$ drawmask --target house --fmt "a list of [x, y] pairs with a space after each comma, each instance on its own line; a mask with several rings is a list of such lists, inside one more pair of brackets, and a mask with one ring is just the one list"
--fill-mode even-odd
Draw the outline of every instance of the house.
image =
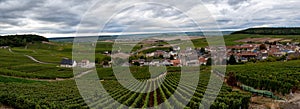
[[246, 62], [250, 60], [248, 59], [255, 59], [259, 57], [260, 56], [256, 53], [250, 52], [241, 52], [243, 53], [232, 54], [235, 55], [236, 60], [239, 61], [240, 60], [242, 62]]
[[1, 46], [0, 48], [3, 49], [8, 49], [10, 47], [8, 46]]
[[83, 60], [80, 62], [78, 62], [78, 66], [82, 67], [87, 65], [91, 62], [88, 60]]
[[299, 59], [300, 55], [300, 52], [298, 51], [289, 51], [287, 54], [287, 60]]
[[206, 65], [207, 61], [207, 58], [203, 57], [199, 57], [199, 64], [201, 65], [203, 65], [201, 64]]
[[139, 63], [140, 66], [143, 66], [145, 63], [145, 59], [140, 59], [136, 60], [132, 60], [132, 64]]
[[174, 51], [170, 51], [172, 52], [169, 52], [169, 54], [174, 56], [178, 55], [178, 52]]
[[251, 51], [255, 50], [255, 48], [259, 45], [251, 44], [246, 44], [242, 45], [229, 46], [225, 47], [227, 48], [227, 51], [231, 51], [235, 53], [244, 52], [242, 51], [253, 52]]
[[157, 60], [155, 61], [153, 61], [149, 63], [149, 66], [160, 66], [160, 62]]
[[104, 54], [109, 55], [111, 53], [108, 51], [104, 51]]
[[95, 63], [92, 63], [88, 60], [83, 60], [80, 62], [78, 62], [77, 66], [78, 66], [82, 68], [91, 68], [95, 67]]
[[180, 60], [178, 59], [174, 60], [171, 60], [171, 64], [174, 66], [180, 66]]
[[69, 59], [66, 58], [62, 59], [62, 60], [60, 64], [60, 67], [64, 67], [69, 68], [76, 67], [77, 65], [76, 61]]
[[178, 46], [174, 46], [173, 49], [173, 51], [180, 51], [180, 47]]
[[163, 67], [164, 66], [171, 66], [173, 64], [169, 61], [171, 60], [165, 60], [161, 63]]
[[166, 52], [162, 50], [156, 50], [158, 51], [154, 52], [154, 55], [155, 57], [164, 56], [164, 55]]
[[277, 57], [281, 57], [286, 54], [283, 52], [276, 52], [272, 54], [274, 55], [273, 56]]
[[164, 52], [163, 57], [166, 58], [170, 58], [170, 54], [168, 52]]
[[260, 60], [264, 60], [268, 58], [269, 54], [267, 50], [261, 50], [260, 53], [259, 53], [257, 58]]
[[199, 66], [200, 64], [198, 60], [188, 60], [190, 61], [186, 61], [185, 65], [188, 66]]
[[155, 53], [151, 52], [153, 53], [148, 53], [147, 52], [146, 57], [154, 57], [155, 55]]

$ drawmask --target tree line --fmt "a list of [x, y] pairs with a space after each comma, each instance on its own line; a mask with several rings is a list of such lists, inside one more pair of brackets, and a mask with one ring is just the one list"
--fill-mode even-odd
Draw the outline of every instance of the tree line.
[[267, 35], [300, 35], [300, 27], [288, 27], [290, 28], [284, 27], [266, 27], [262, 28], [251, 28], [244, 30], [234, 32], [231, 34], [252, 34]]
[[44, 41], [48, 42], [50, 41], [46, 38], [42, 36], [32, 34], [28, 34], [26, 35], [12, 35], [0, 36], [0, 46], [9, 46], [16, 47], [25, 46], [29, 43], [40, 42]]

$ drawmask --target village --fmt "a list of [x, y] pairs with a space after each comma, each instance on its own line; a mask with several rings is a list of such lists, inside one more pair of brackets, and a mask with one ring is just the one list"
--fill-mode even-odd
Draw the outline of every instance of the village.
[[[266, 61], [267, 62], [282, 61], [295, 60], [300, 58], [300, 47], [298, 42], [275, 42], [279, 40], [272, 39], [268, 40], [266, 38], [264, 42], [255, 42], [257, 43], [249, 42], [243, 44], [231, 46], [226, 46], [226, 60], [227, 64], [241, 64], [249, 62], [257, 62], [262, 61], [262, 62]], [[129, 59], [129, 63], [124, 63], [123, 66], [177, 66], [175, 67], [188, 66], [211, 65], [211, 52], [213, 49], [208, 46], [201, 48], [190, 48], [192, 47], [180, 48], [179, 46], [175, 46], [168, 50], [158, 50], [144, 54], [136, 54]], [[251, 40], [256, 39], [255, 37]]]
[[[299, 42], [291, 42], [290, 40], [275, 38], [250, 38], [246, 39], [239, 40], [236, 42], [244, 42], [244, 44], [230, 46], [226, 46], [226, 60], [223, 60], [228, 64], [243, 64], [249, 62], [253, 62], [253, 63], [261, 61], [262, 62], [266, 61], [267, 62], [282, 61], [295, 60], [300, 59], [300, 49]], [[146, 54], [140, 53], [134, 53], [136, 54], [131, 53], [129, 58], [129, 62], [124, 62], [120, 65], [125, 66], [173, 66], [175, 67], [188, 66], [211, 65], [211, 50], [212, 50], [209, 46], [200, 48], [194, 48], [190, 47], [182, 48], [178, 46], [174, 46], [167, 50], [163, 50], [157, 49], [156, 51], [145, 53]], [[92, 68], [96, 66], [95, 62], [85, 59], [77, 61], [67, 58], [63, 58], [60, 63], [59, 67], [71, 68], [75, 67], [86, 68]], [[113, 62], [112, 63], [111, 59], [107, 62], [100, 62], [101, 66], [107, 68], [111, 67]], [[111, 52], [105, 51], [103, 54], [107, 56], [111, 56]], [[8, 49], [10, 46], [1, 46], [0, 49]], [[285, 42], [280, 42], [281, 39]]]
[[[270, 39], [258, 42], [253, 43], [253, 42], [249, 42], [249, 38], [247, 43], [238, 45], [230, 46], [226, 46], [226, 56], [226, 60], [227, 64], [241, 64], [249, 62], [254, 62], [265, 61], [269, 62], [280, 61], [284, 61], [300, 59], [300, 48], [299, 43], [295, 42], [284, 42], [286, 43], [279, 42], [275, 42], [279, 40]], [[156, 51], [143, 54], [144, 53], [135, 53], [134, 55], [132, 52], [129, 58], [129, 62], [123, 62], [120, 66], [173, 66], [175, 67], [188, 66], [211, 65], [211, 50], [212, 50], [209, 46], [200, 48], [194, 48], [190, 47], [182, 48], [178, 46], [174, 46], [167, 50], [163, 50], [157, 49]], [[91, 68], [95, 67], [95, 63], [88, 60], [82, 60], [78, 62], [70, 59], [65, 58], [61, 60], [60, 67], [66, 67], [70, 68], [75, 67], [87, 68]], [[112, 66], [112, 61], [102, 63], [102, 67], [108, 68]], [[109, 51], [106, 51], [102, 54], [109, 56], [111, 55]], [[250, 40], [253, 41], [255, 38]], [[246, 39], [242, 40], [245, 41]]]

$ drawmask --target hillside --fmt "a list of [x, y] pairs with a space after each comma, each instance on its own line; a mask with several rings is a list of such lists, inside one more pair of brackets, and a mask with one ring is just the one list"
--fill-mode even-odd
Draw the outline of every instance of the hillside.
[[267, 35], [300, 35], [300, 27], [291, 28], [279, 27], [265, 27], [263, 28], [251, 28], [239, 31], [234, 32], [231, 34], [252, 34]]
[[36, 42], [40, 42], [44, 41], [48, 42], [50, 41], [46, 38], [42, 36], [30, 34], [26, 35], [14, 35], [0, 36], [0, 46], [9, 46], [18, 47], [28, 45], [26, 44]]

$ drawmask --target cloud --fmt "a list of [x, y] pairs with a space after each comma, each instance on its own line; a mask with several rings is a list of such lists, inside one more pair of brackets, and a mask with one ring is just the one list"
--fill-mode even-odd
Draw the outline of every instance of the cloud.
[[[300, 26], [300, 17], [299, 8], [300, 1], [292, 0], [262, 0], [202, 0], [204, 7], [199, 4], [195, 4], [191, 1], [174, 0], [168, 4], [171, 6], [156, 4], [135, 4], [136, 0], [115, 0], [111, 0], [104, 2], [97, 0], [67, 0], [69, 1], [61, 0], [0, 0], [0, 34], [32, 33], [45, 34], [51, 34], [72, 35], [76, 33], [76, 28], [81, 22], [82, 24], [82, 32], [93, 33], [100, 32], [102, 27], [97, 27], [101, 24], [106, 23], [105, 27], [102, 31], [107, 32], [160, 32], [184, 30], [185, 31], [194, 31], [199, 29], [191, 17], [196, 17], [199, 19], [195, 22], [202, 26], [201, 29], [214, 30], [216, 26], [210, 21], [214, 20], [207, 16], [213, 16], [221, 30], [237, 30], [251, 27], [272, 26], [277, 26], [290, 27]], [[99, 10], [91, 10], [90, 13], [86, 13], [89, 8], [94, 5], [95, 2], [102, 6]], [[85, 14], [90, 15], [88, 14], [98, 13], [91, 17], [86, 19], [82, 22], [81, 21]], [[180, 7], [172, 7], [174, 4], [181, 4]], [[210, 10], [210, 14], [205, 11], [205, 6], [209, 12]], [[117, 10], [118, 13], [112, 13]], [[160, 0], [164, 2], [168, 0]], [[48, 36], [52, 38], [56, 36]], [[108, 21], [106, 20], [112, 18]]]

